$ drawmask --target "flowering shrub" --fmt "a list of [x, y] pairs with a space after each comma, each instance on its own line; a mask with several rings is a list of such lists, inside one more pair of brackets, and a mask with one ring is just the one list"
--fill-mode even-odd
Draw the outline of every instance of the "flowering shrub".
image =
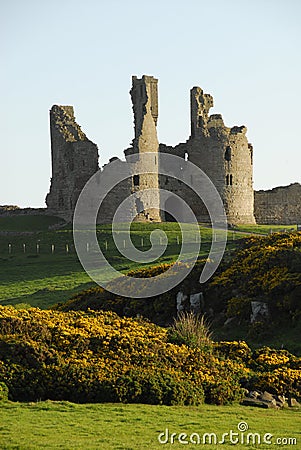
[[283, 367], [270, 372], [264, 372], [257, 375], [252, 381], [254, 388], [257, 390], [265, 391], [266, 390], [274, 394], [283, 395], [290, 397], [297, 397], [300, 401], [301, 395], [301, 369], [297, 370]]
[[235, 297], [228, 300], [227, 307], [227, 311], [226, 313], [228, 318], [234, 317], [238, 317], [244, 319], [249, 319], [251, 311], [251, 299], [242, 297], [236, 298], [238, 297]]
[[272, 349], [268, 347], [264, 347], [254, 351], [252, 359], [252, 366], [257, 370], [263, 371], [268, 371], [281, 368], [301, 369], [301, 358], [293, 355], [286, 350], [283, 349], [279, 350]]
[[[167, 292], [157, 296], [149, 298], [136, 298], [136, 299], [118, 296], [100, 287], [94, 287], [83, 291], [77, 294], [65, 303], [56, 305], [52, 309], [63, 311], [77, 310], [86, 311], [89, 309], [95, 310], [112, 311], [116, 312], [119, 316], [134, 317], [141, 316], [146, 318], [157, 324], [165, 326], [172, 324], [173, 318], [177, 316], [176, 301], [176, 295], [179, 290], [179, 286]], [[175, 264], [171, 263], [169, 264], [160, 264], [150, 267], [130, 271], [126, 274], [134, 279], [130, 279], [131, 287], [135, 286], [135, 278], [145, 278], [149, 279], [162, 274]], [[191, 286], [197, 285], [199, 288], [199, 275], [206, 261], [201, 258], [196, 264], [193, 270], [181, 284], [181, 290], [190, 292]], [[118, 278], [110, 283], [125, 286], [129, 281], [129, 279]], [[183, 267], [185, 263], [178, 263], [175, 267]]]
[[266, 348], [252, 352], [245, 342], [227, 342], [215, 343], [209, 352], [203, 348], [193, 348], [168, 342], [168, 330], [141, 319], [122, 318], [111, 312], [79, 311], [62, 312], [33, 308], [22, 310], [0, 306], [0, 382], [8, 387], [10, 400], [33, 401], [41, 399], [64, 400], [76, 402], [140, 402], [171, 405], [180, 404], [196, 405], [205, 402], [223, 404], [239, 400], [243, 394], [243, 387], [273, 390], [300, 398], [301, 360], [285, 351], [278, 351]]
[[215, 347], [220, 355], [232, 360], [240, 360], [246, 363], [250, 362], [252, 356], [252, 352], [250, 348], [245, 341], [234, 341], [230, 342], [222, 341], [221, 342], [215, 343]]
[[267, 391], [276, 394], [301, 398], [301, 358], [293, 355], [286, 350], [278, 350], [265, 347], [252, 351], [244, 341], [224, 342], [215, 343], [215, 347], [221, 358], [223, 355], [228, 363], [232, 364], [236, 361], [241, 364], [241, 376], [240, 381], [242, 385], [247, 387], [252, 390]]
[[250, 316], [250, 304], [253, 300], [267, 302], [272, 317], [281, 320], [292, 319], [296, 320], [301, 317], [301, 305], [300, 301], [301, 285], [301, 232], [293, 233], [277, 233], [264, 237], [251, 237], [243, 241], [234, 256], [213, 279], [208, 290], [207, 297], [217, 298], [223, 303], [229, 317], [237, 317], [248, 321]]
[[198, 404], [204, 401], [206, 382], [209, 378], [211, 384], [222, 380], [226, 371], [222, 365], [218, 370], [218, 359], [203, 354], [184, 345], [179, 346], [167, 342], [167, 330], [145, 321], [119, 317], [112, 312], [76, 311], [65, 312], [40, 310], [35, 308], [24, 310], [17, 310], [11, 307], [0, 307], [0, 380], [8, 386], [10, 399], [23, 401], [43, 399], [64, 400], [82, 402], [109, 401], [140, 402], [174, 404]]

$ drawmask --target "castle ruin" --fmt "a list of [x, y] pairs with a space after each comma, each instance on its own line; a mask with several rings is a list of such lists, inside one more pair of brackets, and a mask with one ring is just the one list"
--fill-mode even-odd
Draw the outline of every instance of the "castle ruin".
[[[253, 149], [246, 136], [247, 128], [243, 126], [226, 127], [220, 114], [209, 115], [209, 111], [213, 104], [212, 96], [204, 93], [200, 87], [192, 87], [190, 95], [191, 117], [191, 134], [187, 141], [172, 147], [158, 142], [156, 126], [158, 118], [158, 80], [151, 76], [144, 76], [140, 79], [133, 75], [131, 93], [134, 117], [134, 138], [130, 147], [124, 151], [126, 161], [130, 155], [137, 155], [137, 169], [139, 169], [139, 155], [147, 152], [153, 154], [152, 167], [148, 174], [138, 172], [114, 188], [103, 201], [98, 218], [99, 223], [111, 222], [117, 207], [125, 198], [134, 193], [139, 193], [130, 216], [139, 221], [150, 221], [173, 220], [162, 205], [159, 194], [150, 196], [148, 189], [165, 189], [175, 194], [188, 203], [199, 222], [209, 222], [208, 213], [202, 202], [191, 189], [177, 178], [160, 175], [159, 164], [161, 153], [168, 153], [180, 157], [181, 165], [179, 171], [185, 171], [185, 162], [190, 161], [203, 170], [215, 186], [223, 202], [229, 224], [254, 224], [256, 219], [258, 223], [273, 223], [276, 213], [270, 210], [269, 191], [260, 191], [255, 194], [255, 217], [254, 212], [253, 170]], [[97, 145], [89, 140], [76, 122], [72, 106], [62, 106], [54, 105], [50, 111], [52, 174], [50, 191], [46, 198], [47, 211], [71, 222], [78, 197], [86, 182], [99, 170]], [[288, 208], [277, 204], [289, 202], [289, 197], [283, 193], [275, 199], [273, 208], [277, 213], [277, 223], [287, 223], [286, 212], [292, 213], [295, 222], [301, 222], [300, 190], [296, 186], [297, 198], [294, 202], [299, 206]], [[112, 161], [118, 160], [122, 171], [123, 160], [113, 157], [99, 172], [99, 184], [104, 179]], [[199, 180], [190, 180], [196, 184]]]
[[84, 185], [99, 168], [98, 163], [98, 150], [97, 145], [90, 141], [82, 131], [80, 127], [75, 120], [73, 106], [60, 106], [54, 105], [50, 111], [50, 125], [52, 168], [52, 175], [50, 191], [46, 198], [47, 209], [66, 220], [70, 220], [79, 195]]

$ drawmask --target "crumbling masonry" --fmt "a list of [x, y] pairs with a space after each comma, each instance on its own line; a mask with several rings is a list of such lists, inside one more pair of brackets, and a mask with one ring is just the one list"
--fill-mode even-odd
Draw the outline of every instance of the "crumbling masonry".
[[79, 195], [84, 185], [89, 179], [98, 169], [98, 150], [97, 145], [90, 141], [82, 131], [79, 125], [76, 123], [72, 106], [59, 106], [55, 105], [51, 108], [50, 115], [50, 121], [52, 168], [52, 175], [50, 191], [46, 198], [47, 208], [66, 220], [70, 220]]
[[[150, 198], [147, 188], [160, 188], [173, 192], [189, 204], [199, 222], [209, 222], [208, 214], [203, 204], [193, 191], [178, 179], [159, 175], [159, 155], [163, 152], [179, 156], [182, 162], [179, 170], [185, 171], [185, 166], [187, 159], [202, 169], [209, 177], [220, 194], [230, 224], [255, 223], [253, 181], [253, 149], [246, 137], [246, 126], [227, 128], [220, 114], [209, 115], [209, 111], [213, 104], [212, 96], [204, 93], [200, 87], [191, 88], [191, 135], [187, 141], [174, 147], [158, 143], [156, 127], [158, 118], [158, 80], [151, 76], [144, 76], [140, 79], [132, 76], [132, 87], [130, 93], [133, 105], [135, 132], [131, 146], [124, 151], [126, 160], [130, 155], [147, 152], [154, 154], [152, 173], [137, 174], [119, 184], [109, 194], [103, 203], [98, 218], [98, 222], [110, 222], [119, 204], [132, 193], [139, 193], [139, 197], [135, 202], [133, 215], [137, 221], [151, 221], [172, 220], [169, 214], [164, 213], [164, 206], [160, 202], [159, 196]], [[78, 196], [88, 179], [98, 171], [98, 150], [96, 145], [89, 140], [76, 123], [72, 106], [61, 106], [55, 105], [51, 108], [50, 115], [52, 165], [52, 175], [50, 191], [46, 198], [48, 211], [65, 219], [71, 221]], [[274, 191], [259, 191], [255, 196], [255, 215], [258, 223], [292, 223], [301, 222], [301, 210], [300, 205], [301, 189], [300, 185], [288, 189], [295, 197], [290, 207], [292, 197], [282, 190], [275, 195]], [[109, 170], [110, 163], [117, 160], [121, 168], [124, 162], [115, 157], [99, 172], [99, 182], [102, 183], [103, 174]], [[139, 158], [137, 158], [137, 170], [139, 167]]]

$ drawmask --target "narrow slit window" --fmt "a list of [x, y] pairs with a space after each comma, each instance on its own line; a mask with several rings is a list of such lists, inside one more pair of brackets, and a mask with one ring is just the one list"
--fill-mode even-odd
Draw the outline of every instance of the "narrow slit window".
[[231, 161], [231, 147], [229, 146], [226, 147], [225, 156], [225, 160], [227, 161]]
[[226, 177], [226, 185], [228, 186], [232, 186], [233, 182], [233, 178], [232, 174], [227, 174]]

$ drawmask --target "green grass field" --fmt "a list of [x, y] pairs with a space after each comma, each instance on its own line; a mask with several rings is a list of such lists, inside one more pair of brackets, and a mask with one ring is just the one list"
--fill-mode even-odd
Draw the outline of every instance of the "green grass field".
[[237, 225], [236, 227], [235, 225], [235, 230], [243, 232], [247, 232], [257, 234], [268, 234], [278, 232], [292, 231], [296, 231], [297, 229], [297, 225]]
[[[69, 299], [74, 294], [95, 284], [84, 271], [77, 257], [74, 247], [72, 230], [68, 227], [54, 231], [46, 230], [29, 234], [27, 230], [20, 232], [20, 227], [26, 225], [17, 223], [20, 218], [4, 218], [0, 220], [8, 219], [13, 219], [2, 224], [2, 230], [6, 227], [6, 233], [0, 234], [0, 304], [14, 304], [25, 303], [42, 308], [46, 308], [58, 302], [63, 302]], [[168, 238], [168, 246], [163, 255], [158, 259], [156, 263], [170, 263], [177, 259], [181, 245], [181, 233], [179, 227], [176, 223], [148, 224], [133, 223], [131, 227], [131, 238], [135, 246], [142, 251], [150, 249], [150, 233], [156, 229], [164, 230]], [[130, 261], [120, 254], [114, 243], [110, 225], [97, 226], [97, 234], [99, 245], [106, 257], [117, 270], [124, 272], [144, 266], [148, 266], [153, 264], [143, 264]], [[212, 237], [212, 229], [200, 226], [201, 238], [201, 257], [207, 257], [210, 248]], [[239, 238], [246, 236], [243, 232], [235, 233], [228, 231], [228, 249], [233, 248]], [[34, 229], [42, 229], [50, 218], [45, 217], [39, 218], [28, 217]], [[119, 230], [121, 242], [125, 232], [122, 225]], [[191, 242], [195, 242], [196, 236], [195, 230], [191, 235]], [[216, 235], [218, 240], [225, 232], [220, 231]], [[92, 253], [94, 249], [90, 246], [88, 250]], [[89, 243], [89, 233], [87, 233], [87, 243]], [[19, 228], [18, 232], [13, 232]]]
[[[0, 218], [0, 275], [0, 304], [14, 304], [25, 303], [42, 308], [46, 308], [56, 303], [65, 301], [78, 292], [95, 284], [84, 271], [77, 257], [74, 247], [72, 230], [70, 225], [55, 231], [51, 231], [47, 228], [61, 222], [59, 218], [45, 216], [18, 216]], [[156, 229], [164, 230], [168, 238], [168, 247], [157, 263], [169, 263], [175, 261], [178, 257], [181, 241], [181, 233], [178, 223], [151, 223], [143, 224], [134, 222], [131, 226], [131, 238], [135, 246], [142, 251], [150, 249], [150, 233]], [[111, 225], [98, 225], [97, 230], [97, 236], [100, 247], [112, 265], [118, 270], [123, 272], [143, 266], [147, 266], [128, 260], [117, 251], [112, 236]], [[229, 229], [227, 249], [233, 249], [238, 239], [248, 236], [248, 233], [267, 234], [272, 230], [276, 231], [283, 230], [285, 226], [275, 226], [257, 225], [255, 226], [240, 226], [234, 231]], [[212, 239], [212, 229], [200, 225], [201, 241], [201, 257], [207, 257]], [[119, 231], [121, 242], [125, 231], [121, 224]], [[191, 234], [191, 242], [195, 242], [195, 230]], [[218, 231], [215, 239], [219, 239], [223, 231]], [[89, 233], [87, 233], [87, 245], [89, 242]], [[89, 251], [94, 251], [90, 246]], [[296, 228], [291, 225], [290, 229]]]
[[[125, 450], [136, 449], [142, 450], [166, 448], [175, 449], [186, 448], [178, 441], [179, 433], [186, 433], [189, 440], [191, 433], [197, 433], [202, 441], [204, 433], [216, 433], [218, 443], [224, 433], [238, 432], [238, 423], [245, 422], [248, 426], [248, 431], [239, 433], [238, 438], [244, 442], [236, 445], [230, 444], [229, 437], [225, 435], [225, 444], [209, 444], [209, 436], [205, 445], [197, 445], [197, 448], [208, 448], [229, 450], [233, 448], [240, 449], [301, 448], [300, 410], [269, 410], [235, 405], [222, 407], [206, 405], [198, 407], [176, 407], [124, 404], [90, 404], [82, 405], [65, 402], [53, 402], [48, 401], [37, 403], [5, 403], [0, 406], [0, 425], [1, 429], [0, 442], [1, 449], [62, 449], [67, 450], [78, 449]], [[258, 433], [261, 440], [260, 445], [247, 444], [247, 433]], [[158, 438], [161, 432], [165, 433], [160, 439], [164, 442], [167, 428], [169, 432], [169, 444], [160, 444]], [[263, 443], [264, 437], [268, 432], [274, 437], [269, 437], [271, 444]], [[174, 444], [171, 444], [171, 433], [177, 433]], [[288, 439], [294, 439], [296, 445], [288, 444]], [[281, 439], [281, 445], [277, 445], [277, 439]], [[185, 447], [194, 447], [192, 442]], [[238, 435], [233, 435], [232, 440], [236, 439]]]
[[64, 222], [63, 220], [57, 217], [40, 215], [42, 216], [26, 215], [21, 215], [19, 216], [14, 216], [0, 217], [0, 231], [37, 231], [48, 230], [49, 227], [59, 224], [63, 224]]

